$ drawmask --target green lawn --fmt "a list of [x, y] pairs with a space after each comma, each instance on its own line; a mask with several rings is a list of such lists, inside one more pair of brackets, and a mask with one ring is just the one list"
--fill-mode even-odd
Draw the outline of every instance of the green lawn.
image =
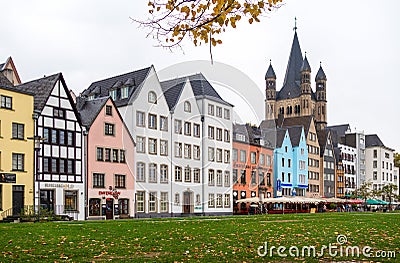
[[159, 261], [172, 262], [176, 261], [229, 262], [266, 262], [270, 261], [283, 262], [326, 262], [355, 259], [353, 260], [386, 261], [381, 258], [366, 258], [361, 253], [360, 258], [354, 257], [331, 257], [326, 249], [323, 256], [318, 258], [306, 257], [280, 257], [275, 249], [272, 257], [268, 254], [264, 257], [257, 255], [257, 249], [267, 241], [269, 249], [273, 246], [286, 246], [287, 250], [281, 252], [288, 254], [289, 246], [297, 246], [300, 250], [304, 246], [315, 246], [318, 254], [322, 246], [337, 245], [337, 236], [341, 234], [347, 236], [347, 242], [342, 246], [357, 246], [361, 249], [365, 246], [370, 246], [374, 252], [379, 250], [396, 251], [396, 259], [391, 259], [392, 262], [400, 262], [400, 213], [325, 213], [317, 214], [267, 215], [251, 216], [168, 219], [104, 221], [82, 222], [64, 222], [0, 224], [0, 243], [1, 253], [0, 262], [104, 262], [108, 261], [119, 262], [150, 262]]

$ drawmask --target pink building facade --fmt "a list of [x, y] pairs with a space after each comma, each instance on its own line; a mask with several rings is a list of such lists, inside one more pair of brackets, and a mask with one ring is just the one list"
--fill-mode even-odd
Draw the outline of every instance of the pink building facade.
[[135, 198], [134, 187], [134, 141], [111, 98], [107, 97], [86, 101], [78, 101], [77, 104], [83, 124], [86, 128], [87, 133], [85, 143], [86, 147], [87, 204], [87, 219], [108, 219], [127, 218], [134, 217], [134, 202]]

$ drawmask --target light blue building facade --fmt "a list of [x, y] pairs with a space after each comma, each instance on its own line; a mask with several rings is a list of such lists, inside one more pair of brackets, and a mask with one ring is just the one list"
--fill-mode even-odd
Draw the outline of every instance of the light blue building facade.
[[308, 154], [306, 140], [303, 127], [297, 126], [277, 130], [276, 142], [276, 147], [274, 150], [274, 197], [287, 196], [305, 196], [306, 190], [308, 186]]

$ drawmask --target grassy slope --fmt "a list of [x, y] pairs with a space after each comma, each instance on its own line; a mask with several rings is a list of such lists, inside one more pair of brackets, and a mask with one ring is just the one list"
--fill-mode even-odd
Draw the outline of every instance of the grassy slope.
[[[284, 259], [277, 256], [264, 258], [257, 256], [257, 248], [268, 241], [270, 246], [314, 246], [318, 247], [336, 242], [337, 234], [346, 234], [348, 241], [347, 245], [358, 246], [370, 246], [377, 250], [395, 250], [400, 253], [400, 214], [338, 213], [323, 214], [273, 215], [210, 218], [169, 219], [147, 220], [130, 220], [62, 223], [54, 222], [48, 223], [0, 224], [0, 245], [1, 253], [0, 262], [18, 261], [23, 262], [91, 262], [112, 261], [116, 262], [191, 261], [213, 262], [217, 261], [234, 262], [275, 261], [280, 262], [305, 261], [305, 259], [291, 257]], [[330, 261], [327, 252], [321, 260]], [[319, 260], [307, 258], [307, 263]], [[398, 252], [396, 262], [400, 257]]]

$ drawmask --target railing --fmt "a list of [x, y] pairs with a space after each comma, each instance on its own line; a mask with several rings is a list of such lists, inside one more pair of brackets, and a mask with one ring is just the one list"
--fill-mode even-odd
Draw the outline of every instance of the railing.
[[12, 215], [13, 213], [13, 208], [10, 208], [6, 210], [1, 213], [1, 219], [4, 220], [4, 218], [5, 218]]

